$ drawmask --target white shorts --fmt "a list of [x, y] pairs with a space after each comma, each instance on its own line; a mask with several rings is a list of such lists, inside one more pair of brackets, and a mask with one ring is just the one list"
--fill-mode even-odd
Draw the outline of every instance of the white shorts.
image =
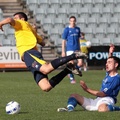
[[66, 54], [68, 56], [74, 53], [74, 51], [67, 51]]
[[95, 99], [85, 98], [84, 96], [84, 102], [82, 106], [83, 108], [89, 111], [97, 111], [99, 106], [99, 105], [104, 103], [110, 105], [114, 105], [115, 103], [114, 104], [114, 99], [110, 97], [102, 97], [104, 98], [98, 97]]

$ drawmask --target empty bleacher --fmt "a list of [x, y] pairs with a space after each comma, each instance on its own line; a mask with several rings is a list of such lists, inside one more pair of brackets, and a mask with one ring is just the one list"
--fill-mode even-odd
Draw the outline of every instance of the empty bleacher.
[[[67, 26], [69, 23], [69, 18], [72, 14], [73, 15], [77, 17], [77, 24], [81, 29], [82, 31], [86, 33], [86, 38], [92, 42], [92, 39], [99, 39], [99, 40], [98, 44], [95, 43], [95, 45], [108, 45], [110, 44], [109, 42], [115, 43], [114, 42], [114, 38], [116, 39], [118, 38], [119, 20], [120, 8], [118, 7], [117, 2], [119, 3], [119, 1], [115, 0], [43, 0], [37, 0], [33, 2], [37, 6], [36, 10], [33, 10], [34, 13], [35, 13], [34, 16], [35, 17], [37, 22], [40, 22], [42, 27], [43, 27], [43, 30], [48, 31], [48, 33], [49, 39], [53, 42], [54, 40], [55, 44], [56, 45], [57, 45], [57, 41], [61, 40], [60, 38], [63, 30], [65, 26]], [[53, 37], [52, 32], [49, 32], [50, 31], [52, 31], [52, 29], [59, 29], [55, 31], [61, 31], [56, 35]], [[104, 44], [103, 40], [110, 40]], [[38, 9], [42, 9], [43, 10], [39, 10], [36, 14], [34, 11], [38, 10]], [[27, 4], [29, 3], [30, 5], [30, 0], [27, 0]], [[47, 21], [50, 23], [41, 22], [43, 21]], [[56, 21], [58, 20], [59, 24], [56, 24]], [[41, 14], [40, 15], [38, 19], [38, 13]], [[94, 44], [94, 43], [92, 44], [93, 46]], [[117, 44], [118, 45], [119, 41]], [[42, 15], [41, 13], [42, 11]]]
[[[86, 39], [90, 40], [92, 43], [92, 45], [108, 45], [111, 43], [113, 43], [117, 45], [120, 45], [120, 39], [119, 41], [120, 31], [120, 27], [119, 29], [120, 21], [120, 17], [119, 19], [120, 13], [120, 4], [119, 0], [20, 0], [25, 3], [24, 6], [26, 6], [27, 10], [31, 13], [34, 19], [37, 24], [39, 29], [41, 29], [46, 35], [47, 33], [48, 40], [53, 43], [56, 46], [62, 42], [61, 37], [63, 30], [69, 23], [69, 17], [72, 15], [76, 16], [77, 20], [77, 25], [82, 29], [80, 30], [86, 33]], [[3, 15], [2, 10], [0, 10], [0, 19], [1, 19]], [[0, 36], [4, 36], [1, 32]], [[12, 43], [13, 45], [16, 43]]]

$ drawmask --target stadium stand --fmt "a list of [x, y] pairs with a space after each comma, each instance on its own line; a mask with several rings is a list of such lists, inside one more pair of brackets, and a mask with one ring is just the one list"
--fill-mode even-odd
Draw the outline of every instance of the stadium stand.
[[[77, 23], [80, 28], [81, 26], [81, 30], [86, 33], [86, 39], [91, 40], [93, 46], [94, 45], [105, 45], [100, 40], [102, 39], [108, 41], [109, 39], [108, 43], [111, 42], [116, 43], [118, 46], [119, 40], [117, 44], [117, 41], [120, 33], [119, 27], [120, 21], [119, 15], [120, 17], [120, 0], [18, 0], [21, 1], [18, 6], [20, 6], [18, 10], [20, 11], [20, 8], [27, 10], [29, 15], [32, 16], [34, 21], [37, 25], [38, 31], [40, 31], [40, 34], [44, 34], [49, 42], [50, 42], [50, 45], [57, 46], [59, 43], [59, 47], [61, 45], [60, 43], [61, 39], [58, 43], [58, 39], [60, 39], [63, 31], [64, 27], [68, 25], [68, 22], [69, 16], [74, 15], [77, 17]], [[1, 9], [0, 12], [0, 20], [2, 17], [2, 13], [5, 18], [5, 15], [8, 16], [8, 12], [7, 14], [3, 9]], [[54, 33], [50, 31], [54, 31], [55, 35], [52, 34]], [[3, 2], [0, 6], [3, 8], [1, 5], [3, 5]], [[114, 42], [114, 38], [116, 41]], [[55, 29], [56, 31], [53, 30]], [[112, 41], [111, 40], [112, 37]]]

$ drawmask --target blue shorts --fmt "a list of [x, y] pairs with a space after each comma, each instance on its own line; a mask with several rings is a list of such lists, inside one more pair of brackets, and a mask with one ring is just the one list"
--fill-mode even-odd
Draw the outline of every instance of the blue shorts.
[[40, 72], [39, 70], [43, 63], [44, 64], [47, 62], [45, 61], [44, 61], [42, 56], [40, 52], [36, 50], [32, 50], [34, 49], [30, 50], [29, 50], [25, 52], [23, 57], [24, 59], [24, 61], [27, 67], [33, 74], [35, 80], [38, 85], [38, 83], [39, 81], [44, 78], [48, 78], [48, 76]]

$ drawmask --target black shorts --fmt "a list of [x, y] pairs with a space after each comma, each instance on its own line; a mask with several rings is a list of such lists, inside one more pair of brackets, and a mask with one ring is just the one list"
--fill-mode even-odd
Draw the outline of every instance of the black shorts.
[[48, 76], [40, 72], [39, 70], [43, 63], [44, 64], [47, 62], [45, 61], [44, 61], [42, 56], [40, 52], [36, 50], [29, 50], [25, 52], [23, 57], [24, 59], [24, 61], [27, 67], [33, 74], [35, 80], [38, 85], [38, 83], [39, 81], [44, 78], [48, 78]]

